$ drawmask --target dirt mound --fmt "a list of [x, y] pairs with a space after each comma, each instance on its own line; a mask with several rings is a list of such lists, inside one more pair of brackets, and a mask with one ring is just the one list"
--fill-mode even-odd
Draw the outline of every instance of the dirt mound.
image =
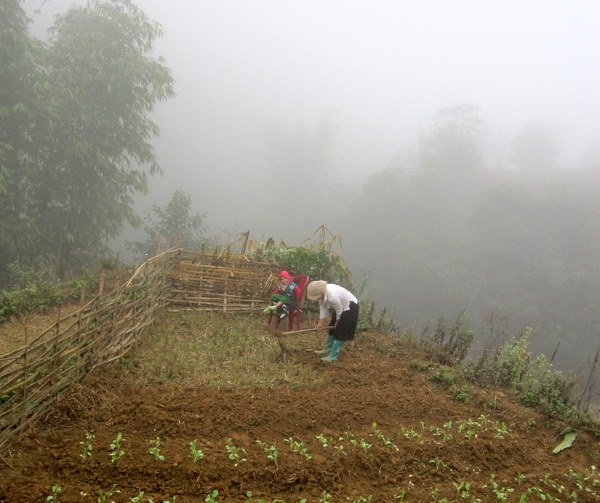
[[[378, 332], [361, 334], [335, 364], [323, 364], [315, 354], [304, 350], [287, 354], [307, 369], [323, 373], [325, 383], [307, 387], [279, 386], [275, 388], [213, 387], [193, 383], [140, 384], [114, 367], [92, 376], [61, 399], [41, 427], [2, 455], [0, 501], [19, 503], [45, 501], [54, 485], [62, 488], [56, 502], [136, 501], [170, 502], [311, 501], [435, 502], [452, 501], [519, 501], [521, 493], [529, 493], [529, 502], [549, 495], [568, 502], [568, 494], [575, 490], [578, 501], [597, 501], [600, 490], [593, 481], [600, 478], [590, 467], [600, 462], [600, 440], [580, 431], [572, 447], [553, 455], [564, 425], [547, 423], [540, 415], [511, 401], [503, 394], [464, 383], [458, 387], [439, 384], [430, 379], [436, 371], [414, 349]], [[190, 442], [203, 452], [202, 460], [192, 461]], [[109, 448], [120, 431], [124, 440], [119, 450]], [[89, 442], [93, 447], [91, 457], [80, 456]], [[125, 453], [112, 463], [110, 451]]]

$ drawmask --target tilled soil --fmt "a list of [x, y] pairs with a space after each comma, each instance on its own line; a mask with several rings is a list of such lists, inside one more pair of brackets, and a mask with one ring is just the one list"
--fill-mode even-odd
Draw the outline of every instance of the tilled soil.
[[[516, 501], [529, 489], [528, 501], [541, 501], [540, 492], [569, 502], [567, 494], [576, 489], [578, 501], [598, 501], [599, 487], [592, 488], [593, 478], [580, 483], [584, 489], [577, 488], [578, 476], [600, 464], [600, 439], [581, 431], [572, 446], [554, 455], [551, 451], [560, 443], [563, 424], [546, 422], [538, 413], [517, 404], [502, 392], [480, 389], [468, 383], [461, 383], [465, 403], [457, 400], [459, 387], [435, 383], [431, 378], [435, 371], [414, 349], [375, 331], [359, 337], [335, 364], [323, 364], [313, 352], [293, 351], [287, 355], [308, 368], [317, 368], [326, 378], [325, 384], [306, 388], [279, 387], [270, 389], [234, 388], [213, 388], [188, 383], [140, 384], [114, 366], [89, 377], [57, 402], [56, 407], [39, 428], [3, 454], [0, 460], [0, 502], [45, 502], [53, 486], [61, 486], [58, 502], [135, 501], [172, 502], [311, 501], [435, 502], [454, 501]], [[118, 432], [123, 432], [122, 457], [111, 463], [109, 446]], [[92, 456], [83, 459], [81, 455], [86, 433], [94, 435]], [[195, 463], [190, 457], [189, 443], [195, 440], [204, 457]], [[163, 462], [147, 452], [157, 437]]]

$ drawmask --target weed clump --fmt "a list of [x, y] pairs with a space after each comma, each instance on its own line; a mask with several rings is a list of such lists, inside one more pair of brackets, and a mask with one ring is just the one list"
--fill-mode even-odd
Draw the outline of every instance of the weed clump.
[[460, 364], [464, 359], [474, 338], [474, 332], [467, 327], [464, 311], [462, 311], [452, 323], [448, 325], [443, 316], [438, 318], [437, 323], [435, 327], [426, 326], [422, 333], [421, 341], [421, 345], [432, 358], [439, 363], [450, 366]]
[[574, 399], [575, 380], [566, 377], [550, 363], [544, 355], [533, 355], [528, 348], [529, 338], [532, 332], [531, 327], [525, 327], [521, 333], [493, 351], [486, 352], [479, 358], [471, 362], [466, 368], [466, 374], [469, 379], [477, 384], [498, 386], [515, 392], [520, 402], [524, 405], [538, 409], [548, 417], [570, 421], [591, 431], [600, 431], [600, 426], [589, 414], [573, 405]]

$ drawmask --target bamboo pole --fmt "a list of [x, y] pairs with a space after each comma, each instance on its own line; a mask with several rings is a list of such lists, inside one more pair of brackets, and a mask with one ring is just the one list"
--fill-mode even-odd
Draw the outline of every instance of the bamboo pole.
[[102, 296], [104, 292], [105, 275], [105, 271], [103, 268], [100, 274], [99, 284], [98, 295], [100, 297]]

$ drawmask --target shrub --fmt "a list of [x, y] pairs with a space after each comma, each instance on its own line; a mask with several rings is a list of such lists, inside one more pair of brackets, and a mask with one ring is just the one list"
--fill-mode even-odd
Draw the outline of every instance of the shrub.
[[456, 373], [451, 370], [447, 369], [439, 368], [431, 378], [431, 381], [441, 383], [450, 386], [454, 384], [460, 380], [460, 376]]
[[89, 291], [96, 287], [97, 281], [89, 275], [83, 278], [74, 279], [63, 282], [52, 282], [44, 279], [38, 280], [28, 280], [32, 282], [22, 288], [15, 289], [8, 291], [0, 291], [0, 322], [4, 321], [13, 316], [21, 316], [27, 313], [38, 311], [43, 311], [49, 307], [59, 304], [68, 300], [75, 300], [79, 299], [83, 288]]
[[447, 324], [443, 316], [439, 317], [435, 328], [431, 328], [429, 325], [425, 327], [421, 335], [421, 344], [431, 357], [440, 363], [447, 365], [456, 365], [463, 361], [474, 338], [474, 332], [466, 326], [464, 311], [462, 311], [451, 325]]
[[458, 389], [455, 392], [453, 399], [458, 402], [464, 403], [468, 401], [469, 396], [469, 392], [468, 387], [463, 385]]
[[301, 247], [288, 248], [284, 247], [269, 247], [263, 253], [263, 258], [276, 263], [294, 274], [300, 273], [309, 275], [311, 279], [321, 279], [344, 286], [351, 287], [351, 273], [344, 263], [341, 257], [325, 249], [312, 249]]
[[591, 431], [597, 431], [598, 425], [589, 415], [582, 412], [570, 405], [572, 399], [575, 381], [568, 379], [559, 371], [553, 368], [544, 355], [534, 356], [528, 349], [529, 336], [533, 330], [529, 327], [525, 327], [520, 334], [497, 348], [494, 354], [485, 353], [478, 359], [467, 366], [467, 377], [481, 385], [490, 384], [501, 386], [516, 392], [519, 399], [525, 405], [538, 408], [547, 416], [571, 421]]
[[522, 403], [529, 406], [540, 406], [544, 409], [552, 411], [552, 416], [562, 416], [571, 396], [574, 384], [566, 379], [561, 372], [553, 368], [544, 355], [533, 356], [528, 347], [529, 337], [532, 331], [531, 327], [525, 327], [520, 334], [498, 348], [495, 355], [481, 359], [470, 367], [470, 371], [472, 375], [480, 378], [484, 376], [492, 384], [502, 386], [516, 391]]

